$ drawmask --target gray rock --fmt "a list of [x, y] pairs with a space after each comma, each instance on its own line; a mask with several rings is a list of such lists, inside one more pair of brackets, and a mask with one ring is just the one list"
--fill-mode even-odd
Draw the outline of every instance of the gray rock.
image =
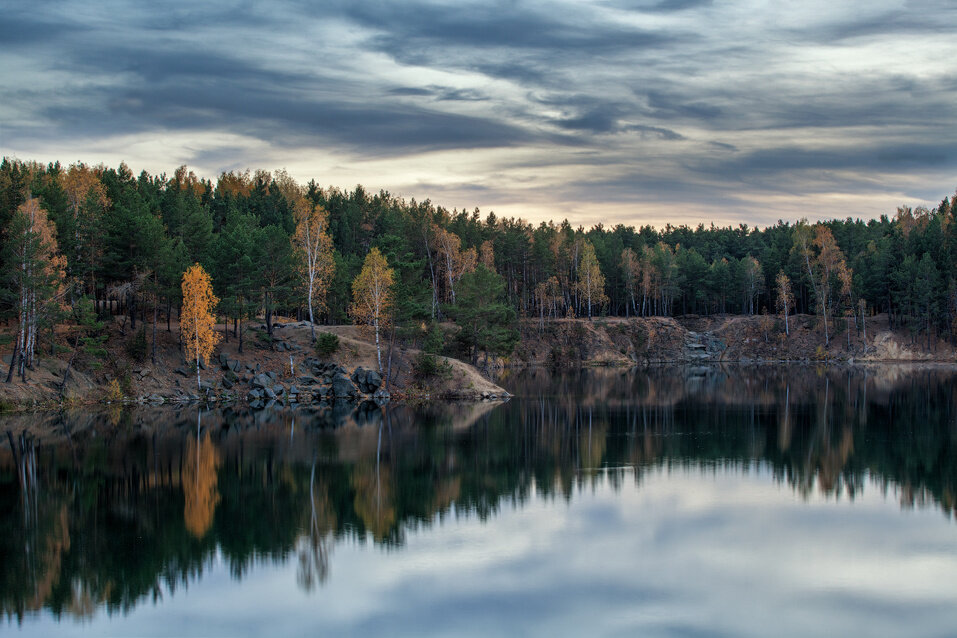
[[269, 371], [265, 374], [274, 382], [278, 381], [278, 375], [274, 372]]
[[293, 385], [289, 388], [289, 394], [292, 395], [299, 394], [299, 390], [298, 390], [297, 386]]
[[339, 374], [332, 378], [332, 392], [335, 397], [340, 398], [348, 398], [355, 397], [357, 392], [355, 387], [349, 378], [342, 374]]
[[254, 388], [248, 393], [247, 398], [249, 400], [255, 400], [260, 399], [264, 396], [262, 389], [258, 388]]
[[272, 381], [267, 375], [259, 374], [254, 377], [250, 383], [254, 387], [264, 388], [270, 385]]
[[234, 385], [234, 384], [229, 378], [224, 376], [222, 380], [222, 386], [226, 389], [232, 389]]
[[273, 389], [269, 387], [265, 387], [264, 389], [264, 393], [265, 397], [269, 399], [274, 400], [278, 397], [276, 393]]
[[369, 391], [373, 393], [381, 387], [382, 383], [382, 379], [381, 375], [377, 371], [369, 370], [366, 375], [366, 379], [365, 383], [370, 389]]

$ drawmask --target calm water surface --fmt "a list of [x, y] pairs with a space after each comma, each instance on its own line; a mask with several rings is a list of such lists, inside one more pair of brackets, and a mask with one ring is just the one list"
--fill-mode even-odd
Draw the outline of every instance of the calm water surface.
[[542, 370], [508, 374], [500, 382], [519, 396], [506, 404], [260, 412], [165, 408], [1, 419], [0, 430], [37, 433], [16, 459], [7, 445], [0, 449], [0, 631], [6, 634], [127, 636], [346, 635], [940, 636], [957, 634], [957, 374], [941, 368], [884, 367], [863, 370], [770, 367], [714, 369], [704, 376], [685, 369], [605, 370], [552, 374]]

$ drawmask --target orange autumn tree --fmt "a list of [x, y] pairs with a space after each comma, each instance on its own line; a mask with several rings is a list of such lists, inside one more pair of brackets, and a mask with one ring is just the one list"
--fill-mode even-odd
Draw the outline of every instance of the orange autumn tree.
[[214, 331], [215, 319], [214, 310], [219, 300], [213, 293], [210, 277], [198, 262], [183, 274], [182, 285], [183, 305], [180, 320], [180, 325], [185, 354], [189, 360], [195, 361], [198, 387], [201, 391], [200, 368], [200, 361], [207, 364], [221, 335]]
[[377, 248], [373, 247], [367, 255], [361, 271], [352, 283], [353, 295], [353, 303], [350, 309], [350, 314], [357, 323], [373, 327], [377, 352], [378, 368], [382, 372], [380, 338], [380, 329], [391, 322], [393, 300], [391, 288], [394, 280], [394, 274], [386, 259]]
[[52, 322], [58, 306], [64, 274], [65, 260], [58, 250], [55, 225], [37, 199], [30, 197], [17, 208], [6, 230], [5, 242], [2, 246], [3, 260], [9, 271], [0, 274], [13, 299], [18, 321], [13, 353], [6, 379], [9, 384], [15, 370], [25, 382], [27, 369], [32, 369], [36, 352], [39, 329], [44, 322]]
[[304, 197], [300, 197], [293, 208], [296, 221], [296, 228], [292, 240], [295, 252], [299, 258], [300, 272], [307, 290], [311, 338], [315, 342], [314, 313], [314, 306], [321, 310], [325, 308], [325, 297], [335, 269], [332, 240], [328, 233], [328, 213], [319, 205], [314, 205]]

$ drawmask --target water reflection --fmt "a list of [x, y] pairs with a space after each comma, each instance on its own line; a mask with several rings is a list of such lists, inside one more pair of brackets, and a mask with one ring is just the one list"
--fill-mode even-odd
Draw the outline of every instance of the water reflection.
[[335, 577], [334, 552], [345, 541], [399, 549], [411, 530], [427, 528], [452, 517], [486, 520], [504, 507], [524, 507], [532, 501], [572, 500], [583, 488], [637, 486], [662, 471], [732, 473], [763, 472], [805, 499], [817, 494], [854, 501], [870, 483], [897, 496], [904, 508], [933, 507], [951, 517], [957, 488], [957, 389], [954, 372], [941, 368], [885, 367], [862, 370], [771, 367], [709, 370], [653, 369], [649, 371], [593, 370], [556, 375], [540, 370], [509, 374], [501, 382], [519, 396], [507, 404], [448, 405], [277, 412], [141, 408], [109, 413], [69, 412], [57, 415], [10, 417], [0, 422], [14, 445], [0, 450], [0, 605], [11, 620], [45, 608], [54, 616], [90, 617], [98, 611], [127, 612], [145, 601], [155, 602], [200, 578], [220, 560], [236, 580], [258, 565], [295, 563], [295, 581], [302, 590], [313, 591]]

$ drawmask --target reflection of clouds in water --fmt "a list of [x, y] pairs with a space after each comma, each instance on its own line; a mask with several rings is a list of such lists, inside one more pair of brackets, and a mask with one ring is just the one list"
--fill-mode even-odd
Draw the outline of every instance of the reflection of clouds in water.
[[[951, 603], [957, 592], [952, 576], [957, 565], [952, 526], [933, 511], [901, 516], [896, 504], [871, 488], [852, 505], [815, 496], [801, 503], [760, 470], [746, 475], [680, 469], [647, 474], [640, 485], [615, 492], [603, 480], [594, 488], [579, 489], [571, 502], [535, 499], [519, 509], [505, 508], [485, 524], [472, 517], [445, 520], [429, 529], [409, 533], [403, 550], [384, 552], [371, 545], [348, 542], [336, 549], [333, 583], [306, 596], [295, 585], [295, 560], [280, 566], [263, 565], [241, 582], [223, 580], [191, 586], [189, 597], [176, 596], [171, 614], [204, 610], [203, 620], [192, 628], [199, 634], [212, 627], [223, 633], [246, 634], [267, 626], [283, 633], [302, 634], [317, 627], [336, 635], [601, 635], [638, 632], [642, 635], [934, 635], [949, 632], [956, 617]], [[128, 618], [114, 618], [113, 631], [140, 626], [138, 609]]]

